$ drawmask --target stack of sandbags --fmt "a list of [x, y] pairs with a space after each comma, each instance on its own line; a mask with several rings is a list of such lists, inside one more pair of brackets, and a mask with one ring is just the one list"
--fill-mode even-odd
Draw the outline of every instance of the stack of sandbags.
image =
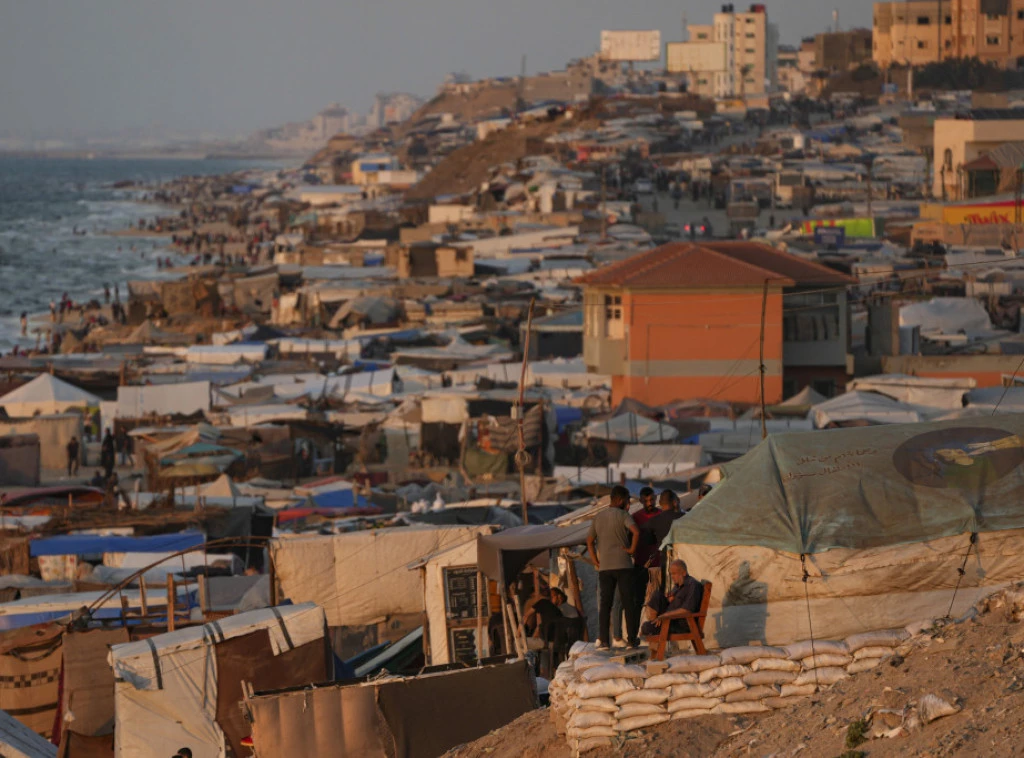
[[873, 669], [889, 658], [893, 656], [897, 648], [910, 638], [910, 633], [904, 629], [869, 632], [850, 636], [844, 641], [853, 660], [846, 668], [848, 674], [854, 674]]

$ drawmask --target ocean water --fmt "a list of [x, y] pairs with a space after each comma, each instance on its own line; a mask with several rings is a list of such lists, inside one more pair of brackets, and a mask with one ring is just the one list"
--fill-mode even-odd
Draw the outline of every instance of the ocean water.
[[113, 189], [113, 183], [128, 179], [148, 185], [182, 176], [213, 175], [254, 168], [280, 168], [284, 164], [262, 161], [212, 160], [147, 160], [22, 158], [0, 156], [0, 352], [7, 353], [14, 345], [31, 346], [36, 336], [20, 337], [20, 313], [47, 313], [50, 301], [58, 301], [65, 291], [76, 302], [103, 298], [103, 283], [119, 286], [122, 299], [127, 298], [127, 280], [156, 279], [166, 276], [156, 266], [157, 257], [166, 255], [168, 238], [112, 236], [108, 232], [124, 229], [142, 219], [171, 213], [168, 208], [142, 203], [139, 189]]

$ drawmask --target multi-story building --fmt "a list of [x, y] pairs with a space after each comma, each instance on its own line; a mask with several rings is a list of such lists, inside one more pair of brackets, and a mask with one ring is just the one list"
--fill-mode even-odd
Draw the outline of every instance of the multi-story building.
[[848, 31], [819, 33], [814, 38], [815, 64], [817, 69], [832, 72], [841, 72], [846, 71], [858, 65], [873, 60], [872, 29], [853, 29]]
[[873, 59], [879, 66], [902, 65], [922, 65], [947, 59], [975, 58], [1007, 68], [1024, 65], [1024, 0], [910, 0], [893, 2], [875, 3], [873, 25]]
[[805, 92], [809, 80], [799, 68], [799, 53], [796, 48], [789, 46], [780, 46], [778, 53], [778, 82], [780, 90], [794, 94], [801, 94]]
[[776, 90], [778, 82], [777, 60], [779, 35], [776, 25], [769, 22], [764, 4], [752, 4], [748, 12], [737, 12], [732, 4], [722, 6], [710, 25], [689, 25], [688, 30], [691, 41], [669, 45], [669, 69], [688, 75], [690, 91], [704, 96], [724, 98], [762, 95]]

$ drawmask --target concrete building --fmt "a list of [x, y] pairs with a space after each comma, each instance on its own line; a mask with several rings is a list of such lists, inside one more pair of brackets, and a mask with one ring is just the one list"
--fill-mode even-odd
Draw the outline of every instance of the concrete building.
[[789, 46], [780, 46], [778, 54], [778, 84], [780, 90], [794, 94], [802, 94], [806, 91], [809, 79], [799, 68], [799, 53], [796, 48]]
[[848, 375], [848, 321], [845, 286], [855, 281], [828, 268], [755, 243], [715, 242], [698, 244], [671, 243], [593, 272], [580, 279], [584, 289], [584, 360], [590, 372], [612, 375], [612, 406], [629, 397], [654, 406], [675, 400], [701, 398], [753, 404], [761, 398], [759, 377], [762, 307], [764, 302], [765, 402], [775, 403], [809, 385], [828, 396], [843, 386]]
[[945, 59], [975, 58], [1007, 68], [1020, 66], [1024, 61], [1024, 4], [1017, 0], [951, 0], [936, 3], [931, 0], [910, 0], [893, 2], [875, 3], [873, 25], [873, 59], [879, 66], [902, 65], [923, 65]]
[[669, 70], [688, 74], [690, 92], [707, 97], [727, 98], [765, 95], [776, 90], [778, 83], [777, 63], [779, 34], [776, 25], [769, 22], [766, 7], [762, 4], [752, 4], [748, 12], [737, 12], [732, 4], [722, 6], [721, 12], [715, 14], [712, 25], [688, 25], [690, 41], [671, 45], [677, 52], [668, 51], [670, 58], [676, 57], [678, 64], [669, 63]]
[[986, 154], [1008, 143], [1018, 143], [1024, 141], [1024, 110], [974, 110], [964, 115], [936, 118], [933, 127], [933, 192], [935, 199], [958, 200], [969, 197], [966, 166]]
[[816, 69], [834, 73], [846, 71], [863, 63], [871, 61], [873, 56], [872, 29], [853, 29], [848, 31], [819, 33], [815, 37], [814, 44]]

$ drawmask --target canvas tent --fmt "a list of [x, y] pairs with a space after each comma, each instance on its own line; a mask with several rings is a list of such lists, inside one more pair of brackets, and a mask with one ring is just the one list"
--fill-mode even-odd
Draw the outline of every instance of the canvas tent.
[[[226, 742], [231, 736], [233, 716], [239, 714], [240, 680], [253, 681], [256, 668], [270, 666], [278, 670], [261, 674], [274, 682], [254, 683], [256, 687], [279, 687], [304, 684], [311, 680], [295, 680], [300, 671], [330, 676], [326, 668], [327, 653], [323, 610], [311, 603], [250, 611], [213, 622], [111, 647], [108, 659], [115, 676], [115, 743], [117, 756], [171, 755], [184, 746], [191, 748], [194, 758], [227, 758]], [[253, 646], [249, 650], [240, 649], [247, 640]], [[237, 744], [231, 753], [240, 755]]]
[[361, 531], [337, 535], [305, 535], [275, 539], [271, 544], [271, 553], [282, 595], [296, 602], [314, 601], [323, 607], [331, 627], [370, 625], [397, 615], [422, 613], [424, 609], [423, 587], [416, 574], [407, 568], [410, 563], [448, 548], [474, 541], [478, 534], [491, 532], [490, 525], [446, 527], [413, 526]]
[[[809, 638], [808, 615], [816, 637], [831, 638], [964, 612], [976, 599], [1024, 576], [1024, 513], [1018, 497], [1024, 483], [1024, 415], [1006, 415], [997, 417], [773, 435], [742, 459], [722, 466], [723, 481], [684, 518], [676, 521], [666, 542], [696, 578], [714, 582], [706, 634], [710, 647], [761, 641], [774, 645]], [[965, 576], [958, 576], [966, 557]]]
[[30, 417], [36, 414], [45, 415], [59, 414], [74, 408], [99, 407], [100, 398], [50, 374], [44, 373], [0, 398], [0, 407], [3, 407], [9, 417]]
[[529, 525], [505, 530], [496, 534], [481, 534], [477, 539], [477, 554], [480, 571], [494, 581], [507, 584], [515, 581], [521, 571], [535, 559], [553, 549], [576, 546], [585, 544], [591, 526], [590, 521], [563, 527], [547, 525]]
[[964, 394], [976, 387], [976, 381], [972, 378], [936, 378], [920, 377], [898, 374], [885, 374], [852, 380], [846, 388], [850, 391], [858, 390], [879, 393], [903, 403], [945, 410], [954, 410], [963, 407]]
[[813, 417], [815, 426], [821, 429], [833, 424], [856, 422], [866, 422], [874, 424], [897, 424], [914, 423], [921, 420], [920, 413], [916, 408], [883, 395], [872, 392], [852, 391], [828, 400], [813, 407]]
[[674, 427], [643, 417], [631, 411], [610, 419], [591, 422], [583, 432], [588, 439], [610, 441], [628, 444], [663, 444], [673, 442], [679, 434]]

